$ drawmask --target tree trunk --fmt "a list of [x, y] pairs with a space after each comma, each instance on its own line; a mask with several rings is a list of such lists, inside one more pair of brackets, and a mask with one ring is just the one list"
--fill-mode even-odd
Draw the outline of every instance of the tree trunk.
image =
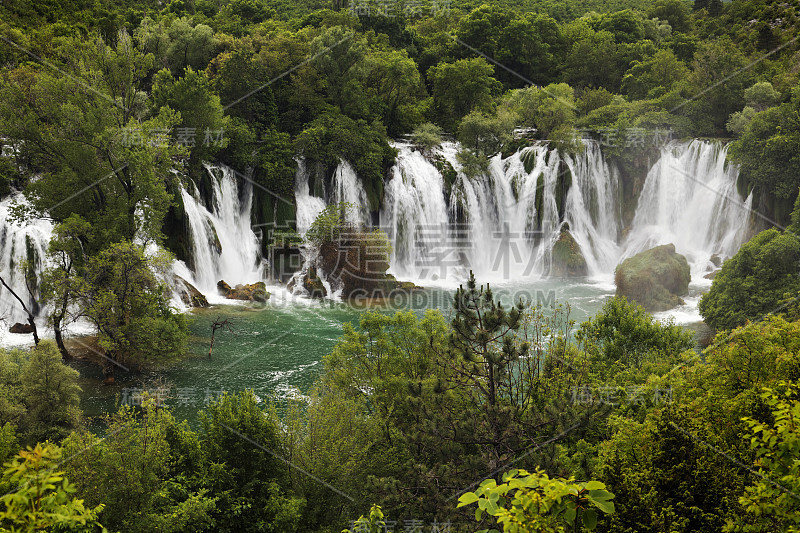
[[32, 332], [35, 345], [39, 345], [38, 344], [40, 340], [38, 336], [38, 332], [37, 327], [35, 323], [34, 317], [32, 314], [28, 313], [28, 320], [29, 326], [30, 324], [32, 328]]
[[33, 314], [28, 308], [20, 297], [11, 288], [5, 281], [1, 276], [0, 279], [0, 284], [2, 284], [20, 304], [24, 311], [27, 315], [27, 320], [32, 329], [33, 336], [35, 344], [38, 345], [39, 341], [38, 333]]
[[115, 383], [114, 368], [114, 363], [111, 355], [106, 352], [103, 362], [103, 373], [104, 379], [103, 383], [106, 385], [112, 385]]
[[74, 359], [71, 355], [64, 344], [61, 326], [61, 317], [53, 315], [53, 326], [55, 341], [60, 352], [62, 356], [62, 361], [68, 361]]

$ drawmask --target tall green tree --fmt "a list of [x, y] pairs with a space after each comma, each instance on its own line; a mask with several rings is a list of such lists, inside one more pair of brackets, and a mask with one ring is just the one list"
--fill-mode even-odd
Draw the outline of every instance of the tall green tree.
[[437, 123], [447, 131], [454, 132], [459, 120], [474, 109], [485, 111], [490, 111], [494, 97], [500, 89], [500, 84], [493, 76], [495, 68], [482, 58], [459, 60], [453, 63], [447, 63], [443, 62], [429, 69], [427, 73], [427, 78], [432, 88], [433, 104], [433, 110]]
[[81, 316], [89, 320], [97, 330], [99, 344], [104, 352], [102, 360], [106, 382], [113, 383], [116, 366], [127, 369], [127, 365], [140, 365], [149, 358], [161, 359], [183, 354], [186, 350], [187, 329], [184, 317], [171, 309], [164, 287], [151, 269], [158, 266], [157, 262], [146, 257], [141, 247], [133, 243], [122, 242], [113, 244], [87, 261], [85, 277], [79, 281], [75, 293]]
[[716, 330], [732, 329], [745, 324], [747, 320], [758, 320], [771, 313], [778, 312], [782, 309], [781, 302], [787, 298], [793, 298], [800, 294], [800, 278], [796, 267], [800, 260], [800, 241], [797, 236], [788, 232], [782, 233], [774, 228], [760, 233], [744, 244], [734, 257], [726, 261], [707, 294], [702, 297], [699, 303], [699, 310], [708, 324]]
[[166, 141], [168, 130], [178, 122], [177, 114], [166, 110], [153, 117], [147, 117], [146, 79], [153, 64], [153, 55], [141, 52], [127, 33], [121, 32], [111, 45], [96, 37], [84, 41], [71, 38], [61, 40], [51, 59], [66, 75], [47, 67], [21, 66], [8, 73], [0, 87], [0, 125], [9, 139], [19, 144], [31, 171], [42, 176], [24, 190], [36, 215], [47, 217], [59, 222], [76, 213], [92, 224], [94, 238], [88, 247], [93, 253], [109, 242], [135, 238], [151, 241], [160, 239], [161, 223], [170, 201], [164, 184], [173, 163], [171, 157], [181, 151]]

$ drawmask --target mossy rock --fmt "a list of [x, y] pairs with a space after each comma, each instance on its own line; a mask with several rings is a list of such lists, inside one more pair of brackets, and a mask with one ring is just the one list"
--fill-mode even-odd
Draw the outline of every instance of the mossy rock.
[[565, 224], [561, 231], [560, 235], [553, 247], [552, 251], [551, 276], [560, 277], [583, 277], [588, 275], [588, 266], [580, 247], [571, 234], [567, 225]]
[[219, 280], [217, 287], [221, 295], [228, 299], [242, 300], [245, 301], [266, 302], [271, 295], [266, 289], [265, 282], [258, 282], [251, 284], [238, 284], [233, 288], [223, 280]]
[[310, 266], [303, 280], [303, 286], [311, 298], [323, 298], [327, 295], [327, 291], [317, 273], [316, 268]]
[[206, 297], [198, 289], [183, 278], [176, 275], [174, 281], [180, 292], [180, 297], [184, 304], [190, 307], [208, 307], [209, 305]]
[[676, 253], [674, 244], [666, 244], [640, 253], [622, 262], [615, 270], [616, 295], [625, 297], [640, 304], [649, 312], [666, 311], [684, 303], [681, 297], [688, 294], [688, 286], [691, 279], [689, 264], [684, 256]]

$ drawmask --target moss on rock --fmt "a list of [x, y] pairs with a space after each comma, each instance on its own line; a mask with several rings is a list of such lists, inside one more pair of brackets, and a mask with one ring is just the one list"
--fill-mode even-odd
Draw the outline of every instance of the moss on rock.
[[588, 266], [579, 245], [569, 231], [569, 227], [565, 224], [561, 231], [558, 239], [554, 245], [552, 251], [551, 276], [562, 277], [582, 277], [588, 275]]
[[627, 259], [617, 266], [615, 273], [616, 292], [617, 296], [624, 296], [639, 303], [649, 312], [666, 311], [684, 303], [680, 296], [688, 295], [688, 285], [691, 279], [690, 270], [686, 257], [676, 253], [674, 244], [666, 244], [640, 253]]

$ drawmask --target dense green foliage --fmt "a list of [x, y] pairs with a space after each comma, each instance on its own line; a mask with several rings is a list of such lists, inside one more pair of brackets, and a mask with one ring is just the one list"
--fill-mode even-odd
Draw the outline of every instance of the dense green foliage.
[[103, 504], [87, 509], [82, 500], [72, 497], [77, 489], [63, 477], [63, 472], [57, 471], [63, 454], [57, 446], [50, 444], [44, 446], [37, 444], [34, 448], [20, 451], [14, 459], [4, 465], [5, 469], [0, 483], [0, 487], [4, 492], [9, 489], [0, 499], [0, 531], [11, 533], [25, 533], [44, 530], [51, 531], [68, 531], [89, 533], [101, 527], [97, 520], [97, 516], [104, 508]]
[[28, 353], [21, 350], [0, 351], [0, 427], [4, 428], [0, 443], [0, 461], [6, 461], [9, 452], [16, 452], [6, 439], [15, 433], [19, 435], [22, 444], [32, 444], [44, 440], [59, 441], [80, 423], [78, 372], [62, 363], [60, 354], [52, 341], [43, 341]]
[[[670, 131], [674, 136], [735, 137], [729, 157], [741, 166], [741, 184], [778, 224], [787, 222], [800, 185], [798, 3], [749, 0], [481, 1], [421, 2], [418, 12], [364, 13], [356, 2], [309, 0], [126, 0], [115, 2], [11, 0], [0, 4], [0, 192], [22, 189], [29, 203], [16, 209], [18, 218], [44, 217], [56, 224], [40, 289], [57, 339], [30, 350], [0, 351], [0, 461], [11, 459], [0, 483], [0, 529], [98, 530], [97, 521], [113, 531], [341, 531], [358, 515], [373, 533], [392, 520], [452, 521], [454, 532], [493, 527], [517, 513], [519, 531], [590, 529], [627, 532], [792, 531], [798, 520], [797, 501], [776, 485], [798, 491], [796, 423], [800, 325], [795, 319], [800, 246], [794, 233], [769, 230], [758, 235], [725, 264], [699, 307], [719, 336], [701, 356], [690, 334], [623, 299], [611, 299], [592, 320], [576, 326], [566, 306], [548, 310], [519, 303], [505, 307], [473, 279], [455, 293], [453, 313], [364, 313], [356, 327], [347, 323], [306, 403], [291, 403], [282, 419], [249, 391], [223, 397], [207, 406], [194, 430], [149, 397], [137, 408], [123, 407], [90, 430], [81, 424], [76, 373], [61, 361], [70, 355], [59, 332], [78, 317], [93, 323], [106, 375], [172, 360], [187, 350], [186, 325], [164, 295], [168, 257], [152, 250], [170, 246], [179, 257], [182, 226], [179, 186], [194, 183], [203, 199], [211, 194], [205, 162], [223, 163], [254, 184], [254, 224], [291, 222], [297, 156], [303, 156], [317, 187], [327, 187], [340, 160], [352, 165], [369, 195], [359, 219], [380, 210], [386, 173], [396, 154], [389, 139], [404, 135], [430, 155], [448, 133], [461, 141], [464, 179], [486, 172], [489, 157], [543, 138], [562, 151], [579, 151], [581, 134], [602, 138], [606, 155], [625, 157], [629, 131]], [[352, 225], [341, 205], [325, 210], [305, 238], [319, 245]], [[456, 499], [466, 492], [490, 517], [459, 508]], [[50, 443], [14, 456], [22, 446]], [[761, 318], [783, 307], [787, 316]], [[800, 202], [791, 227], [800, 228]]]
[[[800, 376], [800, 323], [774, 317], [720, 334], [701, 359], [690, 334], [673, 324], [657, 322], [639, 306], [615, 297], [593, 318], [576, 329], [565, 308], [546, 310], [520, 304], [507, 308], [495, 301], [491, 290], [472, 279], [456, 292], [450, 321], [439, 312], [386, 314], [365, 312], [357, 328], [346, 323], [342, 339], [325, 361], [325, 369], [306, 402], [291, 403], [282, 420], [250, 392], [223, 396], [207, 405], [195, 430], [178, 421], [154, 398], [143, 395], [141, 407], [124, 406], [106, 420], [103, 437], [82, 428], [72, 432], [59, 444], [69, 459], [59, 467], [70, 484], [58, 499], [65, 511], [99, 521], [111, 531], [339, 531], [362, 514], [361, 528], [379, 529], [389, 521], [414, 516], [430, 523], [452, 523], [455, 532], [497, 525], [508, 531], [721, 531], [770, 531], [796, 517], [796, 501], [740, 465], [752, 465], [792, 488], [799, 482], [790, 458], [795, 447], [796, 383]], [[76, 390], [75, 373], [64, 366], [54, 343], [44, 341], [29, 355], [12, 351], [4, 360], [0, 450], [7, 458], [23, 443], [49, 437], [59, 441], [78, 421], [64, 418]], [[516, 468], [499, 480], [493, 476], [511, 461]], [[468, 525], [475, 512], [462, 509], [477, 503], [479, 524]]]
[[495, 517], [505, 533], [532, 533], [536, 532], [555, 533], [565, 530], [565, 525], [576, 531], [596, 529], [598, 517], [597, 509], [608, 514], [614, 511], [613, 495], [605, 490], [605, 485], [599, 481], [576, 482], [572, 479], [552, 479], [540, 470], [532, 473], [515, 469], [503, 474], [503, 483], [499, 485], [492, 479], [484, 481], [475, 492], [467, 492], [459, 497], [459, 507], [477, 502], [476, 519], [480, 520], [484, 512]]
[[722, 269], [716, 277], [710, 291], [702, 297], [699, 306], [700, 312], [711, 327], [718, 329], [731, 329], [744, 324], [748, 320], [759, 319], [769, 313], [779, 312], [787, 306], [781, 303], [786, 299], [795, 299], [800, 292], [800, 273], [797, 268], [800, 261], [800, 239], [793, 233], [770, 229], [759, 234], [742, 246], [735, 256], [724, 263]]

